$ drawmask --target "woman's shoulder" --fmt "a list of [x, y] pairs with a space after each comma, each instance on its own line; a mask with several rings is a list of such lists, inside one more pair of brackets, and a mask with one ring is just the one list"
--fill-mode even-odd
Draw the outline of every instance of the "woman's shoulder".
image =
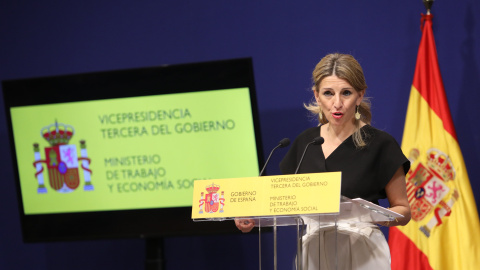
[[399, 143], [396, 140], [392, 135], [387, 132], [374, 127], [370, 125], [366, 125], [362, 127], [362, 132], [363, 130], [365, 138], [368, 142], [373, 141], [377, 143], [391, 143], [393, 142], [397, 144]]
[[320, 126], [318, 126], [314, 127], [308, 128], [301, 132], [298, 136], [298, 137], [315, 136], [315, 137], [320, 135]]
[[308, 128], [302, 131], [295, 139], [296, 142], [309, 141], [310, 141], [319, 136], [320, 134], [320, 126], [316, 126], [318, 127], [314, 127]]

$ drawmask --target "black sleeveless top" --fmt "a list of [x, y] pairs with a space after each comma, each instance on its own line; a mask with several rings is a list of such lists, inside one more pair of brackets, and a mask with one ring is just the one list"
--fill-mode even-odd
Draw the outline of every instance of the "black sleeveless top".
[[[365, 147], [357, 149], [354, 144], [352, 135], [340, 144], [325, 160], [321, 145], [310, 145], [306, 153], [303, 161], [298, 173], [334, 172], [338, 171], [342, 171], [342, 177], [341, 194], [350, 198], [361, 198], [372, 202], [378, 204], [378, 200], [386, 198], [386, 194], [385, 187], [391, 179], [400, 166], [402, 166], [406, 175], [410, 167], [410, 163], [403, 153], [395, 139], [387, 133], [374, 128], [370, 125], [366, 125], [361, 128], [362, 136], [367, 144]], [[296, 138], [289, 150], [280, 163], [280, 169], [283, 174], [293, 174], [300, 160], [306, 145], [311, 142], [320, 135], [320, 127], [316, 127], [307, 129]]]

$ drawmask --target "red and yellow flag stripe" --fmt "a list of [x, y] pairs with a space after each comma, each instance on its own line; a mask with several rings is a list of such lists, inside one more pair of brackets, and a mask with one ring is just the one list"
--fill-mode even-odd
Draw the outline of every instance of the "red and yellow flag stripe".
[[407, 226], [391, 228], [389, 234], [389, 242], [392, 258], [392, 269], [478, 269], [480, 265], [480, 225], [477, 211], [468, 176], [449, 109], [438, 64], [437, 53], [432, 28], [432, 15], [421, 15], [424, 22], [422, 38], [419, 48], [414, 78], [410, 95], [402, 143], [402, 149], [411, 161], [411, 169], [407, 175], [407, 190], [413, 218]]

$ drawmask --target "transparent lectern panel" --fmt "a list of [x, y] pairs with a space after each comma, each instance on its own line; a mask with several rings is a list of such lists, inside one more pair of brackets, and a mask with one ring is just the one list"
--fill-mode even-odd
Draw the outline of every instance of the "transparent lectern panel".
[[326, 214], [299, 215], [283, 216], [277, 216], [257, 217], [253, 218], [255, 221], [255, 226], [260, 227], [283, 226], [290, 226], [299, 224], [299, 219], [314, 220], [320, 224], [343, 223], [351, 223], [368, 222], [375, 223], [385, 221], [391, 221], [404, 216], [385, 208], [362, 199], [352, 199], [342, 196], [340, 204], [340, 213]]

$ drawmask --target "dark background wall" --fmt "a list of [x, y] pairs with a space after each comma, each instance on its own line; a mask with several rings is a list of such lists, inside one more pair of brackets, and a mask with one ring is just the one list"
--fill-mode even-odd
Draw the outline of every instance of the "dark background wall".
[[[283, 137], [294, 138], [301, 130], [316, 124], [308, 118], [301, 104], [310, 100], [310, 77], [314, 65], [327, 53], [340, 52], [353, 54], [363, 66], [369, 88], [366, 94], [373, 98], [373, 125], [390, 133], [400, 142], [420, 37], [420, 14], [426, 12], [421, 0], [400, 1], [358, 0], [330, 1], [222, 1], [218, 0], [202, 1], [183, 0], [171, 1], [63, 1], [53, 4], [42, 1], [19, 1], [5, 0], [0, 2], [0, 80], [124, 69], [245, 57], [253, 57], [261, 124], [262, 140], [266, 154]], [[433, 6], [433, 24], [440, 66], [452, 114], [476, 201], [480, 201], [480, 128], [479, 124], [480, 80], [480, 3], [476, 0], [460, 0], [454, 1], [436, 0]], [[144, 268], [145, 239], [113, 239], [27, 244], [22, 242], [13, 170], [8, 150], [7, 131], [3, 103], [0, 101], [0, 141], [3, 150], [0, 155], [1, 166], [0, 197], [0, 269], [140, 269]], [[164, 246], [167, 269], [256, 269], [258, 265], [257, 236], [237, 234], [226, 236], [170, 237], [165, 239]], [[279, 269], [291, 269], [293, 248], [287, 240], [291, 237], [288, 229], [281, 229], [280, 256]], [[271, 233], [263, 235], [265, 256], [271, 255]], [[277, 164], [282, 154], [276, 154], [267, 174], [279, 174]]]

